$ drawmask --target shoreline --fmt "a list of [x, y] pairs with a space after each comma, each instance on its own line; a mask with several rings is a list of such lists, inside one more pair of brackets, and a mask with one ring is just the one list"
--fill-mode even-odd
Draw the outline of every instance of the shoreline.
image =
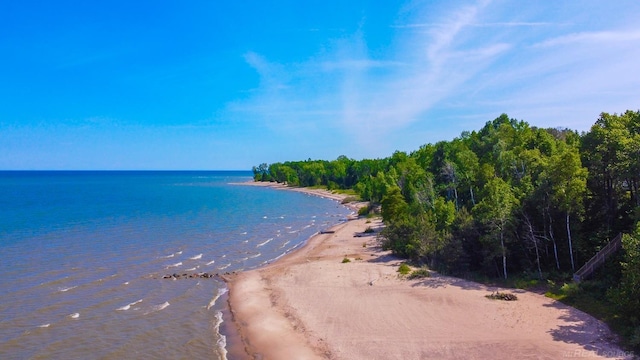
[[[535, 293], [513, 289], [501, 289], [433, 273], [431, 278], [409, 280], [398, 278], [397, 268], [403, 261], [378, 247], [375, 237], [363, 233], [367, 226], [379, 230], [382, 221], [359, 218], [333, 226], [329, 231], [312, 236], [303, 246], [263, 267], [226, 276], [230, 313], [246, 357], [262, 359], [302, 358], [306, 359], [477, 358], [492, 358], [499, 356], [534, 358], [582, 357], [599, 358], [624, 358], [629, 355], [612, 344], [615, 337], [603, 323], [580, 311]], [[271, 183], [247, 183], [246, 185], [264, 186], [307, 193], [339, 200], [345, 196], [314, 189], [293, 188]], [[498, 290], [517, 293], [518, 301], [507, 302], [486, 299], [485, 295]], [[344, 257], [351, 260], [343, 264]]]

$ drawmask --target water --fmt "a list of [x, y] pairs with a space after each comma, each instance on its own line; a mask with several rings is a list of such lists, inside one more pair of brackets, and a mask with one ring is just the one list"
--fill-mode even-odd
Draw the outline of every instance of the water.
[[225, 332], [220, 330], [226, 310], [225, 284], [217, 278], [196, 278], [163, 279], [168, 275], [223, 273], [258, 267], [298, 247], [312, 235], [343, 220], [350, 211], [336, 202], [295, 192], [231, 184], [250, 180], [251, 172], [0, 172], [0, 359], [49, 359], [194, 358], [225, 359]]

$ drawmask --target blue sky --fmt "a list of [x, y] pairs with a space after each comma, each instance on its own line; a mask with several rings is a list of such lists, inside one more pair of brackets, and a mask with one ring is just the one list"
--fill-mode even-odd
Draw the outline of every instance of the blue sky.
[[565, 127], [586, 132], [602, 112], [616, 113], [640, 109], [640, 1], [251, 1], [33, 1], [25, 0], [0, 3], [0, 169], [250, 169], [252, 165], [310, 158], [332, 160], [341, 155], [356, 159], [387, 157], [397, 150], [410, 152], [427, 143], [453, 139], [465, 130], [476, 130], [502, 113], [540, 127]]

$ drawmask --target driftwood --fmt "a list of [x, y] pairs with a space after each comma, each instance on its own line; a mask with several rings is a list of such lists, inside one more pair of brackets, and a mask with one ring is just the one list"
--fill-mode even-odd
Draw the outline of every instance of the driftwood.
[[485, 295], [486, 298], [497, 300], [513, 301], [517, 300], [517, 296], [515, 294], [500, 292], [493, 292], [493, 293], [489, 295]]

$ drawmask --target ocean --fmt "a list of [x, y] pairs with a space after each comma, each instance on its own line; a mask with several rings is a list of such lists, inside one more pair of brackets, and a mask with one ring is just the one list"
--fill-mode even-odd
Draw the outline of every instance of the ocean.
[[225, 283], [219, 279], [202, 275], [252, 269], [268, 263], [300, 246], [311, 236], [344, 220], [352, 211], [335, 201], [295, 192], [237, 184], [251, 180], [251, 172], [241, 171], [144, 172], [0, 171], [0, 359], [121, 359], [125, 358], [200, 359], [225, 359], [227, 355], [227, 338], [232, 330], [227, 308]]

